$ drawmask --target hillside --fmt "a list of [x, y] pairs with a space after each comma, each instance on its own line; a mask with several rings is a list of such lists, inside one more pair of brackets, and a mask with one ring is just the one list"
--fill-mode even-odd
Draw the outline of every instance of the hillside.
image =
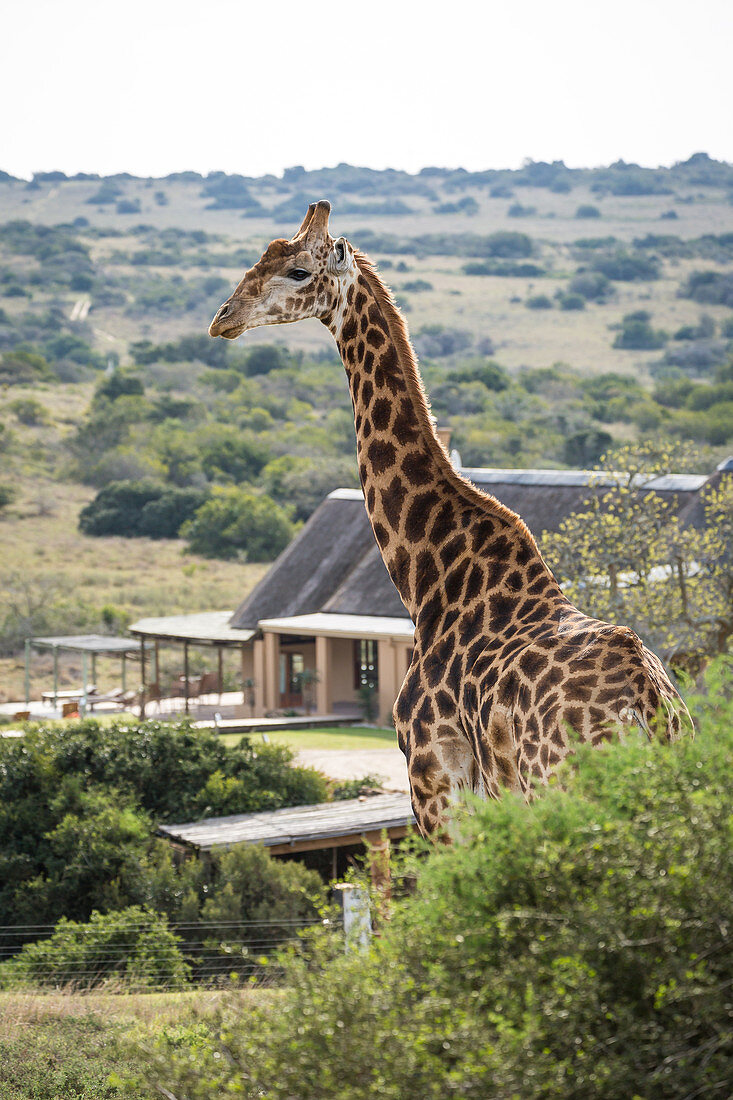
[[[698, 154], [682, 165], [652, 171], [621, 163], [596, 170], [569, 170], [561, 163], [485, 173], [427, 169], [415, 176], [341, 166], [316, 172], [292, 168], [282, 178], [183, 173], [161, 179], [68, 177], [40, 172], [29, 182], [0, 174], [0, 576], [0, 695], [20, 697], [19, 643], [28, 631], [116, 628], [145, 613], [236, 606], [281, 543], [335, 484], [356, 484], [351, 413], [344, 377], [329, 334], [317, 321], [256, 331], [232, 346], [206, 336], [209, 318], [271, 238], [294, 233], [309, 200], [327, 196], [333, 205], [332, 228], [372, 255], [406, 313], [437, 417], [450, 427], [466, 465], [591, 466], [615, 443], [645, 439], [693, 445], [704, 454], [687, 462], [708, 469], [733, 445], [733, 167]], [[229, 562], [182, 553], [183, 540], [92, 537], [77, 530], [79, 510], [109, 484], [121, 480], [157, 485], [189, 508], [225, 488], [232, 506], [264, 499], [280, 534], [266, 546], [218, 546]]]

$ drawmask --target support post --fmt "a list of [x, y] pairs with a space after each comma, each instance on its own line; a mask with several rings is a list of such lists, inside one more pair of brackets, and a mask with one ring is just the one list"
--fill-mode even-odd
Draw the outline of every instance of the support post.
[[217, 647], [218, 659], [218, 690], [219, 704], [221, 704], [221, 700], [223, 689], [223, 647]]
[[352, 883], [338, 883], [333, 886], [335, 899], [340, 905], [342, 910], [345, 936], [345, 946], [347, 952], [354, 949], [363, 950], [368, 947], [372, 933], [368, 893], [362, 888]]
[[154, 681], [160, 688], [159, 656], [159, 641], [156, 637], [154, 645]]
[[265, 695], [265, 644], [263, 638], [256, 638], [253, 643], [253, 671], [255, 704], [253, 716], [262, 717], [266, 711]]
[[326, 636], [319, 636], [315, 637], [315, 651], [316, 671], [319, 678], [316, 683], [316, 712], [322, 715], [331, 713], [333, 704], [331, 693], [330, 673], [331, 669], [330, 664], [331, 640]]
[[85, 717], [87, 706], [87, 691], [88, 669], [87, 652], [82, 650], [82, 695], [80, 700], [79, 709], [80, 717]]
[[373, 831], [366, 834], [365, 838], [367, 842], [370, 873], [373, 887], [378, 896], [379, 915], [381, 919], [387, 919], [389, 914], [389, 905], [391, 898], [390, 841], [386, 832], [379, 832]]
[[145, 655], [145, 642], [144, 637], [141, 637], [140, 642], [141, 683], [140, 708], [140, 717], [145, 718], [146, 692], [146, 678]]
[[189, 715], [189, 656], [188, 643], [184, 641], [184, 687], [185, 709], [185, 714]]
[[263, 634], [264, 652], [264, 706], [266, 711], [278, 709], [279, 704], [279, 662], [280, 654], [279, 637], [276, 633], [267, 633]]
[[94, 651], [92, 654], [92, 682], [96, 687], [97, 683], [96, 662], [96, 654]]
[[26, 709], [30, 702], [30, 661], [31, 639], [26, 639], [25, 644], [25, 697]]
[[54, 709], [56, 709], [58, 705], [58, 648], [54, 645], [53, 652], [53, 677], [54, 699]]
[[121, 682], [122, 692], [125, 693], [126, 691], [126, 655], [123, 651], [121, 659]]

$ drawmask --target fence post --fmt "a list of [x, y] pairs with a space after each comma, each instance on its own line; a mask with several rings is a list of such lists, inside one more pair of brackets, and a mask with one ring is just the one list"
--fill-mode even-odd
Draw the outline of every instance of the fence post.
[[349, 883], [338, 883], [333, 886], [334, 898], [341, 907], [343, 916], [346, 951], [354, 948], [365, 949], [369, 944], [372, 932], [368, 892], [362, 887]]

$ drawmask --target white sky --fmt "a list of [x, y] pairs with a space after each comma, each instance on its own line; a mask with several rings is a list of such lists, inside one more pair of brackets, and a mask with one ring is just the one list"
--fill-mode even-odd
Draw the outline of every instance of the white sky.
[[424, 166], [517, 167], [526, 159], [564, 159], [570, 166], [595, 166], [621, 158], [652, 166], [684, 159], [698, 150], [733, 162], [733, 0], [455, 0], [439, 4], [426, 0], [297, 0], [32, 0], [4, 0], [0, 24], [0, 168], [20, 176], [47, 169], [158, 176], [185, 169], [263, 174], [296, 164], [314, 168], [341, 162], [414, 171]]

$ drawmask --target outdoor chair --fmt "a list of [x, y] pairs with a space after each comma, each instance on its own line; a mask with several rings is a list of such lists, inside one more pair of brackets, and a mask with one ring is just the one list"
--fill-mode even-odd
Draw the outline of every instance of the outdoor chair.
[[217, 695], [217, 702], [221, 703], [222, 686], [217, 672], [207, 672], [202, 675], [199, 686], [198, 693], [198, 698], [213, 694]]

